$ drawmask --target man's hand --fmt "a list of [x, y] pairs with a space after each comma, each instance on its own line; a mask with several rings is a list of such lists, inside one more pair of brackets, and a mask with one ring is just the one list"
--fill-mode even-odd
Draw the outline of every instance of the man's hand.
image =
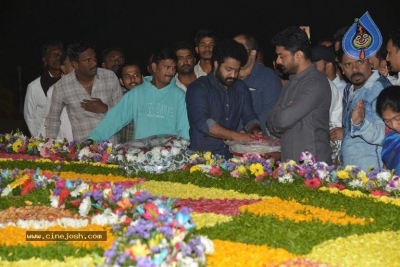
[[335, 128], [331, 130], [330, 131], [330, 140], [333, 141], [343, 140], [343, 128], [338, 127], [336, 128]]
[[86, 99], [84, 99], [81, 103], [81, 107], [85, 109], [87, 111], [95, 113], [106, 113], [108, 110], [108, 106], [104, 103], [103, 103], [101, 99], [97, 98], [91, 98], [90, 100]]
[[365, 117], [365, 106], [363, 101], [361, 100], [359, 101], [358, 101], [352, 113], [352, 117], [351, 117], [353, 126], [354, 125], [358, 125], [361, 124]]

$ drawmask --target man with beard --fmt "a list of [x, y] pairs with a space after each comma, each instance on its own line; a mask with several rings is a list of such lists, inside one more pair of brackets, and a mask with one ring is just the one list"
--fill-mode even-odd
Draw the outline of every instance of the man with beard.
[[390, 64], [390, 70], [394, 72], [398, 72], [398, 77], [397, 81], [392, 84], [396, 85], [400, 85], [400, 29], [398, 29], [398, 30], [390, 34], [389, 39], [389, 40], [386, 47], [388, 53], [387, 54], [386, 60], [391, 63]]
[[44, 65], [42, 75], [30, 83], [28, 86], [25, 98], [24, 107], [24, 118], [29, 129], [31, 136], [33, 137], [38, 135], [45, 115], [47, 98], [46, 99], [48, 89], [61, 78], [62, 74], [60, 58], [63, 51], [63, 45], [58, 41], [51, 40], [42, 46], [42, 61]]
[[194, 71], [194, 66], [196, 62], [194, 55], [194, 51], [192, 47], [185, 42], [177, 42], [173, 47], [174, 50], [178, 59], [176, 67], [177, 68], [177, 72], [175, 76], [176, 81], [176, 85], [186, 92], [189, 84], [197, 78], [197, 77]]
[[176, 86], [174, 78], [177, 58], [175, 52], [171, 49], [167, 48], [154, 54], [151, 64], [153, 75], [144, 77], [144, 82], [128, 92], [117, 105], [110, 110], [98, 126], [93, 130], [88, 139], [95, 141], [99, 141], [106, 140], [119, 131], [126, 125], [133, 120], [135, 125], [134, 139], [140, 139], [155, 135], [176, 135], [184, 138], [189, 139], [189, 125], [187, 117], [185, 98], [185, 92]]
[[259, 65], [256, 61], [256, 57], [259, 47], [255, 38], [247, 34], [240, 34], [234, 37], [234, 40], [244, 45], [249, 54], [247, 62], [241, 69], [239, 73], [239, 79], [243, 80], [249, 88], [253, 99], [253, 107], [261, 124], [261, 128], [264, 135], [267, 135], [266, 122], [267, 114], [277, 101], [279, 98], [282, 86], [278, 75], [271, 69], [267, 67]]
[[79, 141], [85, 141], [90, 133], [99, 123], [108, 111], [112, 107], [122, 98], [122, 92], [117, 77], [112, 71], [100, 68], [97, 68], [97, 61], [94, 46], [81, 42], [77, 42], [68, 47], [67, 52], [74, 71], [68, 74], [54, 86], [53, 94], [49, 113], [46, 120], [46, 136], [56, 138], [60, 128], [60, 116], [65, 106], [71, 123], [73, 138]]
[[103, 55], [102, 60], [102, 68], [104, 68], [112, 71], [116, 74], [118, 70], [120, 65], [124, 64], [125, 60], [125, 54], [123, 50], [121, 48], [117, 47], [110, 47], [106, 49], [105, 49], [102, 54]]
[[[186, 99], [190, 129], [190, 148], [195, 151], [209, 151], [215, 154], [223, 155], [227, 159], [233, 157], [225, 143], [224, 145], [224, 140], [236, 140], [249, 141], [254, 140], [255, 135], [262, 136], [261, 128], [256, 114], [253, 109], [251, 93], [246, 85], [242, 80], [238, 80], [239, 71], [246, 63], [248, 59], [248, 55], [246, 50], [243, 45], [232, 39], [227, 39], [217, 43], [213, 50], [213, 70], [206, 76], [200, 77], [189, 85], [186, 95]], [[237, 132], [240, 120], [242, 120], [245, 132]]]
[[214, 45], [217, 40], [214, 31], [209, 29], [203, 29], [198, 31], [195, 37], [195, 49], [199, 56], [199, 60], [198, 64], [194, 67], [194, 71], [197, 77], [204, 76], [211, 72], [212, 68], [213, 68], [212, 63], [212, 54]]
[[324, 75], [318, 71], [315, 65], [310, 61], [310, 44], [306, 33], [298, 27], [290, 27], [275, 35], [272, 40], [272, 44], [276, 46], [275, 50], [277, 55], [276, 64], [280, 66], [284, 73], [290, 74], [289, 80], [282, 89], [279, 99], [267, 116], [267, 125], [271, 133], [277, 136], [281, 137], [281, 155], [282, 161], [291, 160], [298, 160], [301, 153], [307, 150], [317, 157], [318, 161], [323, 161], [332, 165], [332, 150], [330, 146], [329, 129], [329, 111], [331, 100], [331, 90], [328, 81]]
[[331, 137], [333, 141], [342, 139], [342, 160], [343, 166], [350, 165], [355, 165], [365, 171], [373, 165], [374, 169], [379, 170], [383, 167], [381, 158], [382, 142], [385, 132], [385, 125], [376, 112], [376, 101], [379, 94], [384, 88], [392, 85], [385, 77], [381, 76], [377, 70], [372, 70], [372, 65], [368, 59], [355, 59], [344, 53], [343, 49], [339, 48], [337, 55], [338, 60], [345, 75], [349, 80], [351, 84], [347, 103], [343, 108], [342, 123], [344, 128], [336, 128], [331, 131]]
[[[143, 84], [143, 78], [142, 71], [140, 65], [136, 61], [131, 63], [126, 63], [120, 66], [117, 72], [118, 77], [121, 85], [125, 88], [124, 94], [133, 89], [138, 85]], [[123, 144], [134, 140], [134, 121], [132, 121], [124, 127], [118, 134], [118, 143]]]

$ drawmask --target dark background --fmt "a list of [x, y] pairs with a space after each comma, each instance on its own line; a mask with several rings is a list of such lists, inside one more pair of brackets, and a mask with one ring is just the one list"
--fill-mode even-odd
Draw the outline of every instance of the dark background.
[[[178, 0], [174, 1], [150, 0], [80, 0], [49, 1], [43, 0], [1, 0], [0, 8], [0, 118], [21, 118], [21, 108], [19, 104], [25, 95], [27, 85], [41, 74], [41, 47], [48, 39], [59, 39], [66, 45], [76, 40], [87, 40], [95, 45], [100, 65], [101, 53], [108, 46], [118, 46], [125, 50], [127, 58], [138, 60], [145, 64], [149, 55], [156, 49], [170, 45], [175, 42], [185, 40], [194, 46], [194, 36], [199, 29], [208, 28], [215, 30], [219, 38], [232, 37], [239, 33], [249, 33], [256, 38], [267, 55], [265, 64], [269, 65], [274, 55], [274, 49], [269, 43], [274, 34], [288, 26], [310, 26], [312, 44], [316, 44], [322, 38], [332, 35], [338, 29], [352, 24], [354, 19], [361, 16], [368, 11], [380, 30], [384, 39], [387, 39], [389, 33], [400, 27], [400, 5], [392, 0], [365, 1], [359, 0], [336, 1], [316, 0], [305, 1], [287, 0], [249, 0], [245, 1], [225, 0]], [[18, 81], [18, 66], [21, 66], [21, 85]]]

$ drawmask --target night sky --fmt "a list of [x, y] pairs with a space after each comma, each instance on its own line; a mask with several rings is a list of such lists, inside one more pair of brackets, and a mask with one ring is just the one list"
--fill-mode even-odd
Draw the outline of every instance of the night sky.
[[22, 67], [22, 90], [24, 95], [28, 83], [41, 74], [41, 47], [48, 39], [59, 39], [66, 45], [76, 40], [85, 40], [95, 45], [99, 64], [101, 63], [101, 52], [108, 46], [118, 46], [125, 50], [127, 60], [138, 60], [145, 63], [150, 53], [159, 48], [165, 47], [183, 39], [194, 46], [194, 36], [199, 29], [208, 28], [215, 30], [219, 38], [232, 37], [239, 33], [249, 33], [256, 38], [267, 55], [267, 66], [271, 61], [275, 50], [269, 43], [274, 34], [288, 26], [310, 26], [311, 34], [311, 41], [314, 45], [320, 39], [332, 35], [338, 29], [353, 23], [354, 18], [361, 17], [367, 10], [380, 30], [384, 39], [394, 30], [400, 27], [400, 5], [391, 0], [368, 1], [356, 0], [339, 1], [264, 0], [175, 0], [168, 1], [154, 0], [63, 0], [43, 1], [37, 0], [2, 0], [0, 10], [0, 86], [12, 92], [15, 102], [18, 106], [18, 66]]

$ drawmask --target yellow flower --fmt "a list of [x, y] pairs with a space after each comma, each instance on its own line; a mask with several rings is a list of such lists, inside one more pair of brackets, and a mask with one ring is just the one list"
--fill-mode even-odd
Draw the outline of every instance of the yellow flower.
[[198, 154], [194, 154], [190, 156], [190, 160], [192, 161], [198, 158], [200, 156]]
[[[341, 179], [348, 179], [349, 177], [349, 175], [347, 171], [345, 170], [341, 170], [337, 172], [337, 177]], [[347, 165], [346, 168], [348, 167]]]
[[198, 171], [201, 171], [201, 167], [200, 169], [199, 165], [195, 165], [190, 168], [190, 173]]
[[28, 147], [30, 149], [35, 148], [33, 147], [38, 147], [39, 143], [38, 141], [33, 141], [35, 142], [29, 142]]
[[22, 145], [22, 141], [19, 139], [18, 139], [13, 143], [12, 147], [14, 152], [18, 152], [19, 149]]
[[247, 169], [242, 165], [241, 165], [237, 167], [238, 172], [242, 175], [246, 175], [247, 173]]
[[149, 247], [151, 248], [158, 245], [158, 243], [159, 245], [162, 239], [163, 239], [163, 235], [160, 233], [158, 234], [149, 240]]
[[231, 158], [230, 161], [235, 163], [239, 162], [239, 159], [235, 158]]
[[23, 176], [24, 177], [19, 178], [10, 184], [10, 187], [13, 189], [19, 186], [24, 184], [28, 179], [30, 179], [29, 175], [27, 174]]
[[132, 254], [136, 257], [145, 257], [151, 252], [146, 244], [141, 244], [141, 241], [139, 240], [137, 240], [137, 243], [131, 247]]
[[211, 154], [212, 156], [211, 152], [206, 152], [204, 155], [204, 157], [206, 160], [207, 161], [211, 160]]
[[109, 154], [112, 152], [113, 148], [111, 147], [112, 146], [108, 147], [106, 151], [107, 151], [108, 155]]
[[260, 175], [264, 173], [263, 166], [259, 163], [252, 163], [254, 164], [250, 165], [250, 168], [249, 168], [252, 174], [254, 174], [256, 176]]
[[349, 172], [352, 171], [355, 166], [353, 165], [347, 165], [344, 170], [345, 171]]

